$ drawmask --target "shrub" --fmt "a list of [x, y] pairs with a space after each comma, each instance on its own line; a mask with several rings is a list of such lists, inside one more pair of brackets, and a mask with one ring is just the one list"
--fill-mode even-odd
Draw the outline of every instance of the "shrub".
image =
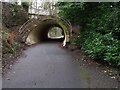
[[94, 59], [98, 60], [102, 62], [106, 62], [113, 66], [120, 66], [120, 48], [118, 47], [120, 44], [120, 22], [119, 24], [120, 18], [120, 3], [114, 2], [106, 2], [98, 3], [100, 2], [92, 3], [85, 2], [83, 3], [79, 2], [79, 3], [76, 2], [72, 3], [60, 2], [62, 3], [58, 3], [58, 7], [59, 7], [60, 11], [59, 13], [61, 17], [67, 19], [72, 23], [81, 25], [82, 29], [79, 35], [78, 34], [78, 38], [73, 38], [72, 37], [71, 42], [75, 44], [81, 49]]
[[95, 34], [92, 34], [92, 36], [90, 36], [87, 38], [86, 39], [83, 44], [81, 49], [85, 51], [88, 55], [94, 59], [98, 60], [102, 62], [108, 62], [110, 65], [115, 66], [115, 65], [118, 66], [120, 65], [120, 59], [119, 48], [118, 46], [120, 43], [119, 41], [114, 39], [111, 34], [107, 34], [103, 35], [97, 33], [93, 33]]

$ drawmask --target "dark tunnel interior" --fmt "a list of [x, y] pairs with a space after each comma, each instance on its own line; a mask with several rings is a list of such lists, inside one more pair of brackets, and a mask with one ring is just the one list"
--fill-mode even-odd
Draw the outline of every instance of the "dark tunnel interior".
[[38, 31], [40, 31], [39, 34], [39, 40], [43, 42], [46, 41], [44, 42], [49, 41], [60, 41], [60, 42], [64, 40], [64, 38], [56, 39], [52, 39], [48, 37], [48, 33], [50, 29], [54, 27], [58, 27], [63, 31], [62, 27], [59, 25], [55, 23], [51, 22], [44, 22], [41, 28], [40, 26], [40, 29], [42, 29]]
[[[52, 41], [53, 43], [53, 41], [56, 42], [63, 42], [65, 39], [65, 37], [64, 31], [62, 27], [54, 21], [52, 20], [48, 21], [43, 21], [35, 28], [37, 29], [32, 30], [28, 36], [29, 37], [37, 39], [32, 41], [37, 42], [48, 42]], [[61, 29], [64, 35], [63, 34], [64, 37], [62, 38], [53, 39], [52, 37], [52, 39], [48, 37], [48, 32], [49, 32], [51, 28], [54, 28], [52, 27], [57, 27]], [[31, 35], [31, 36], [30, 37], [30, 35]], [[27, 40], [27, 39], [26, 38], [26, 40]], [[29, 39], [29, 41], [30, 41], [30, 40]]]

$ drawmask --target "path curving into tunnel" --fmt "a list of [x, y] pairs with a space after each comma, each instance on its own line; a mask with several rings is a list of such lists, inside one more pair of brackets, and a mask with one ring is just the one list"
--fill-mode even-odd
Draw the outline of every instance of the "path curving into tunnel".
[[60, 28], [62, 30], [64, 38], [63, 36], [62, 40], [60, 37], [60, 41], [64, 42], [63, 43], [63, 46], [65, 46], [66, 42], [69, 42], [70, 34], [70, 28], [68, 24], [69, 23], [67, 23], [60, 19], [53, 17], [55, 18], [51, 17], [46, 17], [48, 18], [44, 17], [46, 18], [41, 18], [30, 20], [21, 27], [19, 31], [21, 33], [19, 33], [21, 40], [25, 42], [27, 44], [31, 44], [29, 45], [45, 41], [49, 41], [51, 40], [48, 36], [48, 32], [49, 32], [51, 28], [56, 27]]

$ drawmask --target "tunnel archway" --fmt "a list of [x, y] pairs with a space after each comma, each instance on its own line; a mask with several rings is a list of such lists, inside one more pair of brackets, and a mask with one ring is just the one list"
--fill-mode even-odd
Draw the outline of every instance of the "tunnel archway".
[[26, 44], [33, 44], [43, 41], [49, 40], [48, 35], [49, 30], [54, 27], [56, 27], [60, 28], [63, 32], [64, 36], [63, 41], [63, 46], [65, 46], [66, 42], [69, 42], [70, 33], [69, 30], [69, 26], [64, 22], [59, 19], [53, 18], [52, 18], [48, 17], [50, 18], [38, 19], [37, 19], [30, 24], [28, 26], [27, 24], [23, 26], [26, 28], [22, 28], [25, 30], [20, 29], [22, 30], [21, 32], [23, 35], [22, 40], [24, 40]]

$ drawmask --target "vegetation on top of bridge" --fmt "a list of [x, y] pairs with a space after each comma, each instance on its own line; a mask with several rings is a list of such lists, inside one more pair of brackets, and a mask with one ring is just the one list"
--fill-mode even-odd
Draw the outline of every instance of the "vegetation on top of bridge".
[[120, 44], [120, 22], [119, 24], [120, 18], [120, 3], [118, 2], [60, 2], [56, 4], [56, 7], [58, 7], [60, 11], [59, 14], [62, 18], [67, 19], [73, 24], [78, 24], [82, 27], [80, 31], [80, 33], [76, 39], [74, 39], [74, 44], [76, 45], [92, 58], [101, 62], [106, 62], [113, 66], [120, 66], [120, 48], [118, 47]]

